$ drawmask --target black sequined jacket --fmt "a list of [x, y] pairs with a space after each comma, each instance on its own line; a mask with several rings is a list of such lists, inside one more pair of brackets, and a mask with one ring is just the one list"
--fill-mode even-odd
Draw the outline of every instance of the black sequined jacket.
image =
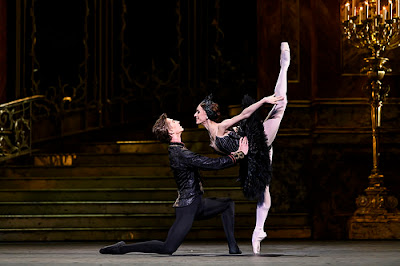
[[183, 207], [191, 204], [196, 196], [203, 194], [203, 190], [199, 170], [214, 170], [226, 168], [232, 166], [236, 163], [235, 157], [231, 155], [217, 158], [211, 158], [199, 155], [187, 149], [183, 143], [171, 142], [168, 150], [169, 154], [170, 165], [173, 172], [178, 189], [178, 196], [173, 206], [176, 207]]

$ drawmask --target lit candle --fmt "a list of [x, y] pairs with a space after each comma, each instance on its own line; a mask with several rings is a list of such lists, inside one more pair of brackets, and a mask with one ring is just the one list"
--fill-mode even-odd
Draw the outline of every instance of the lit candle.
[[368, 14], [369, 16], [368, 12], [369, 14], [369, 5], [367, 1], [365, 1], [366, 11], [365, 10], [366, 14], [365, 18], [368, 19]]
[[383, 23], [385, 23], [385, 21], [387, 18], [387, 10], [385, 6], [383, 8]]
[[361, 24], [362, 23], [363, 13], [363, 8], [362, 5], [359, 9], [359, 23]]
[[377, 9], [377, 15], [380, 15], [380, 0], [377, 0], [376, 11]]
[[397, 3], [396, 9], [397, 17], [400, 17], [400, 0], [397, 0], [396, 5]]
[[357, 10], [356, 4], [356, 0], [353, 0], [352, 3], [353, 17], [357, 16], [356, 15], [356, 8]]
[[393, 5], [391, 0], [389, 0], [389, 19], [393, 19]]
[[344, 21], [348, 21], [349, 20], [350, 4], [348, 1], [345, 5], [344, 16]]

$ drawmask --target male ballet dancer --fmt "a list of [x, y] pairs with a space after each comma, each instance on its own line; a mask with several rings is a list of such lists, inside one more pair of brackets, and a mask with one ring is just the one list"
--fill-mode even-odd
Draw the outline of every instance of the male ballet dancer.
[[100, 253], [105, 254], [123, 254], [131, 252], [153, 253], [166, 254], [173, 254], [179, 247], [190, 230], [194, 220], [208, 219], [221, 214], [224, 229], [227, 239], [230, 254], [241, 254], [241, 251], [237, 245], [234, 235], [234, 202], [228, 198], [202, 198], [203, 190], [200, 178], [199, 170], [215, 170], [224, 168], [234, 166], [237, 160], [244, 158], [248, 151], [248, 147], [247, 138], [241, 138], [238, 151], [227, 156], [216, 158], [211, 158], [199, 155], [187, 149], [181, 139], [181, 135], [184, 130], [181, 126], [179, 121], [171, 119], [164, 113], [159, 118], [153, 126], [153, 132], [160, 141], [165, 143], [169, 143], [169, 155], [170, 165], [173, 172], [178, 189], [178, 197], [172, 207], [175, 207], [176, 219], [169, 231], [165, 242], [154, 240], [131, 244], [126, 244], [123, 240], [117, 243], [100, 249]]

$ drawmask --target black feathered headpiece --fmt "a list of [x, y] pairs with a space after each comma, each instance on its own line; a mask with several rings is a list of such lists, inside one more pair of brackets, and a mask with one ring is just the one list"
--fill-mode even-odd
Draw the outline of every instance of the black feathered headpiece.
[[219, 108], [218, 104], [212, 101], [213, 94], [209, 94], [200, 104], [200, 105], [205, 111], [207, 115], [210, 120], [215, 121], [219, 118], [220, 115]]

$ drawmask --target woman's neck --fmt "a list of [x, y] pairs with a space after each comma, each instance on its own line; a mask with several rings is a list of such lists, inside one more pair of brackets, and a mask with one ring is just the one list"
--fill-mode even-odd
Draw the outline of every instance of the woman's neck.
[[216, 133], [218, 127], [218, 123], [213, 121], [209, 119], [207, 119], [203, 124], [203, 125], [207, 130], [211, 138], [215, 139], [216, 135], [217, 131]]
[[208, 119], [206, 120], [201, 124], [209, 131], [211, 128], [215, 127], [216, 122], [213, 121], [209, 119]]

